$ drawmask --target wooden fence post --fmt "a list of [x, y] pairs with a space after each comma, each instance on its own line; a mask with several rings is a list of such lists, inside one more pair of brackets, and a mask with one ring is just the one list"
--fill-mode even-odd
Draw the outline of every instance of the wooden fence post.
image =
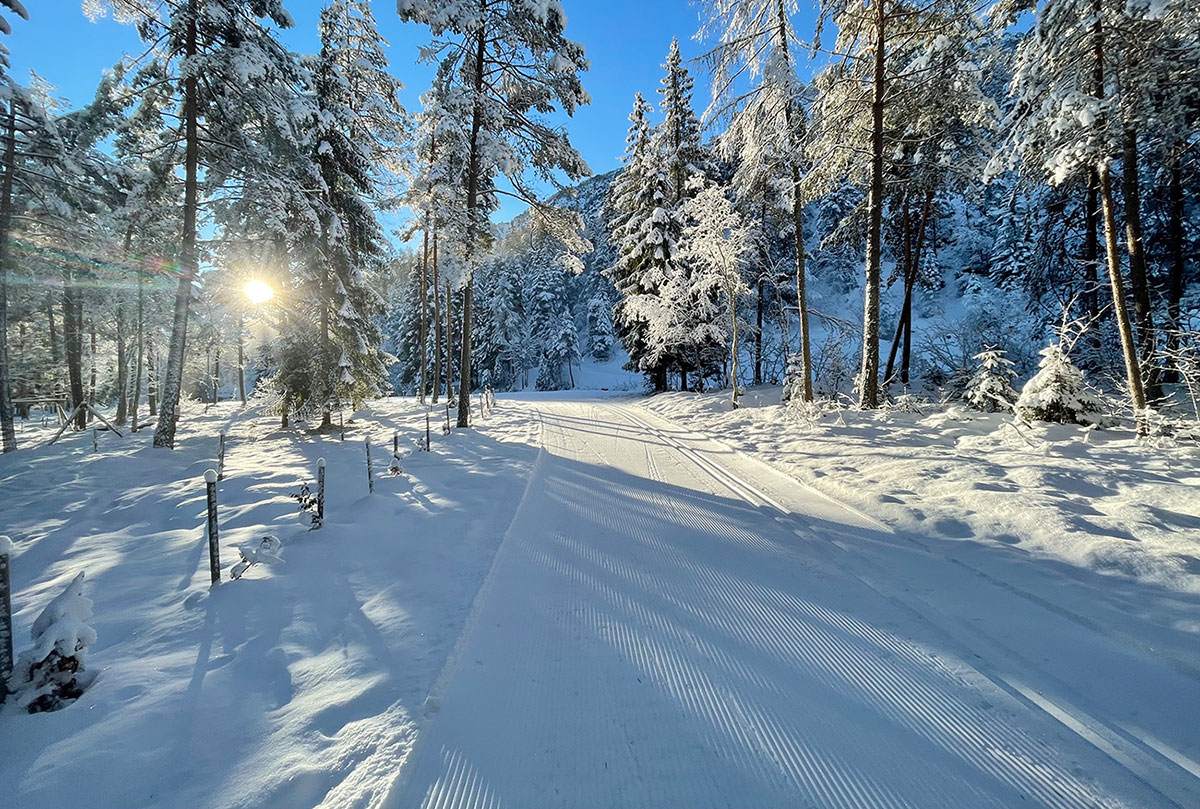
[[220, 583], [219, 541], [217, 511], [216, 493], [217, 473], [211, 469], [203, 473], [206, 485], [207, 509], [207, 525], [211, 580], [212, 584]]
[[393, 438], [393, 452], [394, 454], [398, 452], [398, 431], [394, 431]]
[[324, 458], [319, 458], [317, 462], [318, 470], [317, 513], [318, 521], [323, 523], [324, 514], [325, 492], [326, 462]]
[[366, 457], [367, 473], [369, 489], [369, 493], [373, 493], [374, 489], [373, 486], [373, 478], [371, 466], [371, 461], [370, 444], [369, 439], [365, 440]]
[[431, 451], [430, 418], [428, 412], [426, 415], [426, 444], [425, 451]]
[[98, 451], [97, 430], [94, 426], [91, 431], [92, 433], [93, 453]]
[[344, 417], [340, 410], [339, 412], [339, 420], [340, 440], [343, 441], [345, 436], [344, 429]]
[[224, 472], [226, 445], [226, 435], [224, 431], [219, 432], [219, 450], [218, 457], [217, 478], [221, 482], [224, 478]]
[[0, 704], [5, 700], [7, 693], [7, 683], [13, 668], [13, 645], [10, 570], [10, 561], [13, 545], [8, 536], [0, 536]]
[[443, 433], [448, 435], [451, 431], [450, 420], [450, 408], [449, 399], [447, 399], [445, 425], [444, 423]]

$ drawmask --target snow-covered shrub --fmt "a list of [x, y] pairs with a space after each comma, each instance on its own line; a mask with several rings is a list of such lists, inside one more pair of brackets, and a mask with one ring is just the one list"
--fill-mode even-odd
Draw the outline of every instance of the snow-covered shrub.
[[894, 401], [887, 403], [884, 409], [895, 412], [923, 415], [932, 406], [932, 402], [927, 398], [907, 391], [895, 397]]
[[989, 346], [973, 357], [978, 363], [977, 369], [967, 385], [963, 398], [972, 408], [985, 412], [1010, 411], [1019, 396], [1010, 382], [1015, 376], [1014, 363], [1006, 358], [1004, 350], [993, 346]]
[[1015, 405], [1015, 411], [1022, 418], [1028, 421], [1036, 420], [1061, 423], [1093, 424], [1102, 418], [1102, 403], [1086, 389], [1082, 371], [1075, 367], [1060, 345], [1052, 343], [1042, 350], [1038, 372], [1025, 384]]
[[311, 528], [318, 528], [322, 525], [318, 511], [318, 496], [312, 492], [307, 482], [302, 482], [299, 490], [290, 496], [298, 502], [300, 511], [311, 515]]
[[95, 678], [86, 668], [87, 647], [96, 641], [96, 633], [91, 624], [93, 602], [83, 595], [84, 573], [80, 572], [68, 585], [40, 614], [31, 628], [32, 648], [20, 653], [9, 686], [16, 696], [16, 704], [32, 713], [57, 710], [66, 707], [79, 698]]

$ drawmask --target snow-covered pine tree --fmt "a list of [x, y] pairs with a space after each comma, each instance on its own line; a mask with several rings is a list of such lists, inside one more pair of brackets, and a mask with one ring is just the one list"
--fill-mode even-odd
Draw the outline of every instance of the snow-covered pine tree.
[[[684, 229], [681, 256], [691, 269], [691, 291], [699, 308], [712, 308], [711, 317], [702, 318], [691, 341], [694, 345], [719, 336], [720, 341], [728, 345], [733, 409], [739, 407], [739, 299], [750, 291], [744, 281], [743, 270], [751, 256], [751, 242], [749, 234], [740, 217], [722, 188], [714, 184], [700, 192], [685, 206], [689, 223]], [[720, 318], [713, 301], [724, 298], [724, 318]]]
[[1038, 371], [1024, 386], [1014, 406], [1015, 413], [1027, 421], [1037, 420], [1061, 423], [1093, 424], [1101, 412], [1101, 402], [1085, 388], [1084, 374], [1075, 366], [1059, 344], [1051, 343], [1042, 352]]
[[605, 362], [612, 358], [615, 339], [612, 320], [612, 304], [608, 296], [604, 294], [598, 294], [589, 300], [587, 311], [587, 323], [589, 342], [588, 352], [593, 359], [601, 362]]
[[535, 383], [536, 389], [544, 391], [569, 389], [574, 387], [572, 364], [580, 359], [577, 334], [574, 322], [567, 307], [563, 305], [558, 308], [555, 321], [551, 323], [539, 356], [539, 372]]
[[983, 351], [973, 357], [978, 365], [964, 392], [963, 398], [974, 409], [986, 412], [1010, 411], [1019, 396], [1011, 384], [1015, 374], [1012, 361], [1006, 359], [1004, 350], [988, 345]]
[[190, 304], [201, 258], [197, 238], [201, 226], [202, 196], [218, 196], [230, 186], [255, 182], [259, 176], [275, 176], [275, 160], [261, 148], [263, 131], [277, 130], [279, 143], [287, 140], [291, 121], [294, 98], [288, 81], [295, 76], [293, 59], [264, 20], [282, 29], [293, 23], [279, 0], [248, 4], [231, 0], [189, 0], [185, 3], [101, 0], [87, 5], [90, 15], [101, 15], [111, 8], [114, 18], [134, 25], [149, 47], [138, 70], [132, 72], [123, 99], [138, 106], [127, 126], [157, 131], [163, 154], [180, 159], [183, 176], [180, 269], [165, 376], [161, 383], [159, 416], [153, 445], [172, 448], [177, 424]]
[[666, 168], [671, 195], [670, 204], [678, 206], [695, 195], [693, 177], [706, 177], [708, 158], [701, 142], [701, 125], [692, 105], [694, 81], [682, 61], [677, 38], [673, 38], [664, 67], [666, 72], [661, 81], [659, 111], [663, 118], [654, 131], [653, 148]]
[[[726, 120], [730, 124], [720, 140], [723, 151], [740, 162], [733, 182], [740, 200], [767, 199], [769, 184], [782, 179], [790, 204], [801, 349], [800, 354], [803, 399], [812, 400], [812, 374], [806, 286], [803, 179], [807, 166], [805, 155], [806, 115], [802, 101], [803, 87], [797, 78], [793, 50], [800, 44], [790, 21], [797, 8], [795, 0], [706, 0], [707, 19], [700, 31], [700, 38], [717, 43], [702, 58], [713, 70], [712, 99], [704, 118], [711, 120]], [[748, 91], [738, 82], [738, 78], [748, 73], [752, 83]]]
[[611, 273], [621, 297], [614, 309], [614, 322], [629, 359], [628, 369], [646, 373], [657, 392], [667, 389], [667, 370], [674, 360], [673, 349], [686, 341], [680, 329], [680, 307], [686, 306], [688, 286], [677, 258], [684, 223], [670, 202], [670, 187], [665, 167], [654, 165], [651, 153], [641, 161], [639, 171], [644, 180], [640, 186], [624, 186], [632, 195], [618, 198], [617, 203], [631, 214], [614, 236], [618, 241], [618, 260]]
[[464, 285], [458, 427], [470, 427], [471, 341], [474, 302], [471, 276], [480, 259], [480, 244], [487, 231], [487, 217], [497, 204], [494, 179], [502, 173], [517, 195], [534, 205], [539, 215], [550, 218], [561, 238], [577, 243], [574, 217], [569, 223], [546, 212], [528, 188], [525, 176], [530, 172], [545, 181], [556, 182], [559, 170], [573, 181], [591, 172], [562, 129], [550, 126], [540, 116], [558, 107], [568, 115], [590, 101], [578, 75], [589, 67], [582, 46], [564, 37], [566, 16], [558, 0], [530, 4], [521, 0], [500, 0], [482, 4], [469, 0], [397, 0], [401, 20], [429, 25], [436, 40], [424, 50], [427, 58], [440, 62], [439, 73], [450, 80], [443, 104], [452, 119], [470, 127], [460, 157], [465, 168], [464, 225], [457, 248], [466, 261], [467, 278]]
[[[315, 109], [311, 138], [321, 179], [319, 202], [321, 228], [317, 250], [312, 252], [321, 335], [316, 389], [325, 391], [326, 399], [358, 402], [379, 394], [387, 372], [376, 318], [382, 311], [383, 302], [371, 286], [370, 273], [382, 263], [385, 240], [374, 207], [400, 163], [407, 140], [407, 116], [398, 99], [401, 83], [389, 72], [382, 39], [366, 0], [334, 0], [321, 13], [318, 28], [321, 40], [320, 53], [307, 64], [313, 77], [312, 98]], [[332, 424], [328, 404], [322, 416], [322, 427]]]

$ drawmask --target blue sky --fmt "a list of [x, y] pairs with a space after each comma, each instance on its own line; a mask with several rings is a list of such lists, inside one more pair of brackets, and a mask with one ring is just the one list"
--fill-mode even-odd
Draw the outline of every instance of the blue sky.
[[[566, 122], [571, 139], [597, 174], [618, 166], [634, 92], [640, 91], [653, 100], [663, 72], [662, 67], [672, 36], [678, 36], [685, 59], [693, 58], [703, 49], [692, 38], [699, 26], [699, 7], [685, 0], [563, 0], [568, 19], [567, 35], [584, 45], [592, 66], [583, 81], [594, 102]], [[32, 20], [11, 19], [14, 33], [6, 41], [12, 53], [13, 73], [22, 82], [32, 67], [76, 106], [89, 102], [102, 72], [124, 55], [142, 52], [135, 30], [106, 19], [93, 24], [84, 15], [78, 0], [55, 0], [27, 4]], [[378, 0], [372, 5], [381, 30], [391, 45], [389, 52], [393, 70], [406, 84], [404, 101], [411, 110], [419, 108], [418, 99], [432, 75], [428, 66], [415, 64], [418, 46], [429, 40], [428, 29], [399, 22], [393, 0]], [[293, 50], [308, 52], [317, 50], [316, 20], [323, 3], [316, 0], [284, 0], [297, 25], [282, 36]], [[707, 101], [707, 84], [698, 75], [696, 105], [701, 110]], [[521, 206], [507, 199], [498, 218], [509, 219]], [[797, 21], [802, 37], [807, 26]]]

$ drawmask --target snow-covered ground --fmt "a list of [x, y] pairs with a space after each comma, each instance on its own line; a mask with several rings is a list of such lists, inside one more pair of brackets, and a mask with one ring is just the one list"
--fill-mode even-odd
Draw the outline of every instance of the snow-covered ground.
[[[458, 632], [523, 489], [535, 454], [537, 423], [521, 411], [499, 407], [481, 430], [443, 436], [435, 413], [431, 452], [408, 455], [404, 478], [387, 477], [393, 431], [400, 430], [402, 450], [424, 437], [424, 413], [411, 399], [377, 401], [347, 424], [346, 435], [278, 431], [274, 419], [255, 417], [230, 404], [184, 414], [177, 451], [153, 450], [149, 430], [122, 439], [102, 432], [94, 454], [90, 434], [68, 434], [55, 447], [26, 449], [0, 459], [0, 529], [17, 543], [12, 566], [18, 652], [38, 611], [79, 571], [85, 571], [99, 637], [88, 663], [100, 676], [80, 701], [59, 713], [26, 715], [6, 710], [0, 718], [0, 805], [6, 809], [77, 805], [98, 809], [353, 806], [379, 805], [412, 743], [415, 717]], [[225, 583], [210, 591], [204, 520], [203, 470], [214, 467], [220, 429], [229, 432], [225, 479], [218, 488]], [[312, 532], [289, 495], [315, 476], [318, 456], [329, 463], [325, 527]], [[270, 533], [284, 540], [282, 567], [254, 566], [238, 581], [228, 581], [228, 570], [239, 558], [234, 546]], [[363, 439], [372, 440], [376, 493], [368, 496]]]
[[[411, 445], [424, 419], [412, 400], [383, 400], [357, 416], [346, 437], [285, 433], [228, 405], [190, 417], [174, 454], [102, 434], [99, 454], [86, 436], [0, 458], [4, 529], [18, 542], [13, 567], [19, 635], [76, 570], [86, 569], [99, 638], [88, 663], [101, 674], [80, 702], [52, 715], [0, 714], [0, 790], [6, 809], [77, 803], [81, 783], [92, 807], [782, 807], [1192, 807], [1200, 805], [1200, 597], [1184, 556], [1195, 558], [1197, 457], [1142, 450], [1122, 436], [1047, 431], [1017, 435], [990, 416], [841, 413], [807, 425], [767, 405], [729, 413], [722, 394], [609, 395], [504, 395], [479, 430], [434, 435], [434, 452], [406, 458], [406, 478], [382, 477], [390, 453], [379, 445], [375, 496], [367, 495], [361, 438], [383, 446], [397, 427]], [[225, 567], [237, 558], [231, 547], [270, 532], [283, 538], [285, 561], [208, 590], [199, 475], [211, 464], [219, 428], [230, 430], [228, 477], [221, 490]], [[326, 527], [309, 533], [288, 496], [321, 455], [330, 461]], [[1116, 553], [1118, 531], [1139, 555]]]
[[[731, 410], [728, 391], [702, 394], [672, 393], [646, 399], [646, 406], [654, 412], [711, 435], [782, 470], [826, 494], [875, 516], [894, 529], [945, 541], [962, 540], [971, 545], [1007, 545], [1050, 566], [1060, 561], [1098, 572], [1135, 578], [1169, 592], [1200, 594], [1200, 449], [1193, 443], [1168, 448], [1140, 443], [1131, 429], [1090, 430], [1076, 425], [1015, 424], [1011, 415], [979, 413], [960, 406], [921, 405], [921, 412], [836, 410], [813, 416], [779, 406], [779, 387], [749, 388], [738, 411]], [[1193, 615], [1191, 629], [1200, 633], [1200, 615]]]

